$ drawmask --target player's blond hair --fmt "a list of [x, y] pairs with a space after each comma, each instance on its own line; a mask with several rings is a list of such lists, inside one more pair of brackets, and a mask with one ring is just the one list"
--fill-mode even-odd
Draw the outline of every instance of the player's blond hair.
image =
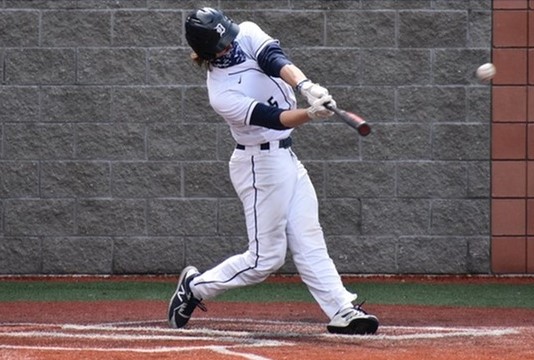
[[190, 55], [190, 56], [194, 63], [195, 63], [200, 67], [206, 67], [209, 71], [211, 68], [209, 60], [207, 60], [198, 55], [196, 52], [192, 52]]

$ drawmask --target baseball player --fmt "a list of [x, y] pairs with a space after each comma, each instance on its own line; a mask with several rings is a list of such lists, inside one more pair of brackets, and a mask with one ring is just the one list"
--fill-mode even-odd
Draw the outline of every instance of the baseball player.
[[[190, 13], [185, 24], [186, 38], [193, 51], [192, 58], [199, 65], [207, 68], [207, 87], [211, 106], [226, 121], [237, 144], [229, 163], [230, 179], [243, 205], [249, 242], [248, 248], [244, 253], [232, 256], [213, 268], [202, 273], [192, 266], [184, 268], [179, 278], [177, 288], [169, 303], [168, 318], [171, 327], [178, 328], [185, 326], [197, 305], [205, 310], [202, 300], [212, 298], [230, 289], [260, 283], [284, 264], [287, 248], [291, 251], [294, 263], [303, 281], [330, 321], [326, 329], [332, 333], [355, 334], [371, 334], [376, 332], [379, 324], [377, 317], [367, 313], [358, 305], [353, 304], [357, 296], [346, 290], [332, 260], [328, 254], [322, 230], [318, 218], [318, 203], [315, 191], [306, 170], [291, 148], [291, 133], [294, 128], [311, 120], [327, 118], [334, 114], [323, 105], [337, 106], [327, 89], [311, 81], [286, 57], [277, 40], [272, 38], [253, 22], [235, 23], [220, 11], [212, 8], [203, 8]], [[304, 95], [310, 105], [304, 109], [298, 109], [294, 89]]]

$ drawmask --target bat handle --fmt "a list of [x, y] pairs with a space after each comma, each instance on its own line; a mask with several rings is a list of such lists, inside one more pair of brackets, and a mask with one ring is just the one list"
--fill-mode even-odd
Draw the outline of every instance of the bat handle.
[[323, 105], [323, 106], [329, 110], [333, 111], [334, 109], [334, 108], [331, 103], [332, 102], [328, 102]]

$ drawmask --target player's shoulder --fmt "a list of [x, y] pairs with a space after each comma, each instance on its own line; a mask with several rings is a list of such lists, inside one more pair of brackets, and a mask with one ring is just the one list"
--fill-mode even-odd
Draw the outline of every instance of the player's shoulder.
[[264, 32], [259, 25], [251, 21], [245, 21], [239, 24], [239, 26], [240, 30], [238, 36], [247, 37], [252, 37], [252, 38], [256, 36], [262, 35], [265, 33]]
[[246, 32], [246, 33], [254, 31], [261, 30], [260, 26], [254, 22], [248, 20], [240, 23], [239, 24], [240, 31]]
[[239, 43], [245, 52], [255, 58], [257, 54], [265, 45], [274, 40], [268, 34], [261, 29], [259, 25], [250, 21], [246, 21], [239, 24], [240, 30], [236, 38]]

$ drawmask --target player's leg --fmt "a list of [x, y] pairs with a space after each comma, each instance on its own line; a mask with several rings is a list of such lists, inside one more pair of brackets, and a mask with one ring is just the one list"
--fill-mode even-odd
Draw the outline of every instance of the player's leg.
[[285, 260], [287, 245], [286, 232], [287, 216], [290, 200], [295, 187], [297, 173], [288, 150], [281, 149], [270, 152], [259, 152], [256, 156], [244, 155], [238, 151], [232, 158], [230, 164], [230, 175], [236, 191], [243, 204], [245, 214], [249, 243], [247, 251], [229, 258], [220, 264], [196, 277], [191, 284], [192, 291], [197, 298], [209, 299], [229, 289], [258, 283], [264, 280], [273, 272], [282, 266]]
[[328, 253], [322, 229], [319, 222], [318, 213], [318, 202], [314, 188], [303, 166], [299, 162], [299, 182], [291, 203], [291, 209], [288, 219], [288, 241], [295, 265], [304, 282], [327, 316], [331, 318], [341, 308], [350, 304], [356, 299], [356, 295], [347, 291], [343, 285], [341, 279], [333, 262]]
[[352, 304], [357, 295], [348, 292], [342, 283], [341, 278], [328, 252], [318, 217], [318, 203], [314, 188], [303, 166], [298, 162], [299, 171], [298, 184], [290, 208], [290, 213], [288, 217], [288, 244], [293, 256], [294, 263], [302, 278], [311, 293], [331, 321], [328, 327], [329, 332], [350, 333], [375, 333], [379, 321], [374, 316], [366, 314], [362, 309]]
[[227, 290], [238, 287], [255, 284], [262, 281], [284, 264], [287, 247], [286, 229], [288, 208], [296, 181], [297, 172], [293, 165], [289, 151], [280, 149], [272, 152], [259, 152], [253, 156], [237, 151], [233, 155], [230, 164], [230, 175], [236, 191], [242, 202], [245, 214], [249, 244], [247, 251], [229, 258], [213, 268], [201, 274], [196, 268], [189, 266], [182, 271], [176, 291], [169, 303], [169, 323], [171, 327], [179, 328], [186, 325], [195, 308], [202, 305], [201, 300], [211, 298]]

